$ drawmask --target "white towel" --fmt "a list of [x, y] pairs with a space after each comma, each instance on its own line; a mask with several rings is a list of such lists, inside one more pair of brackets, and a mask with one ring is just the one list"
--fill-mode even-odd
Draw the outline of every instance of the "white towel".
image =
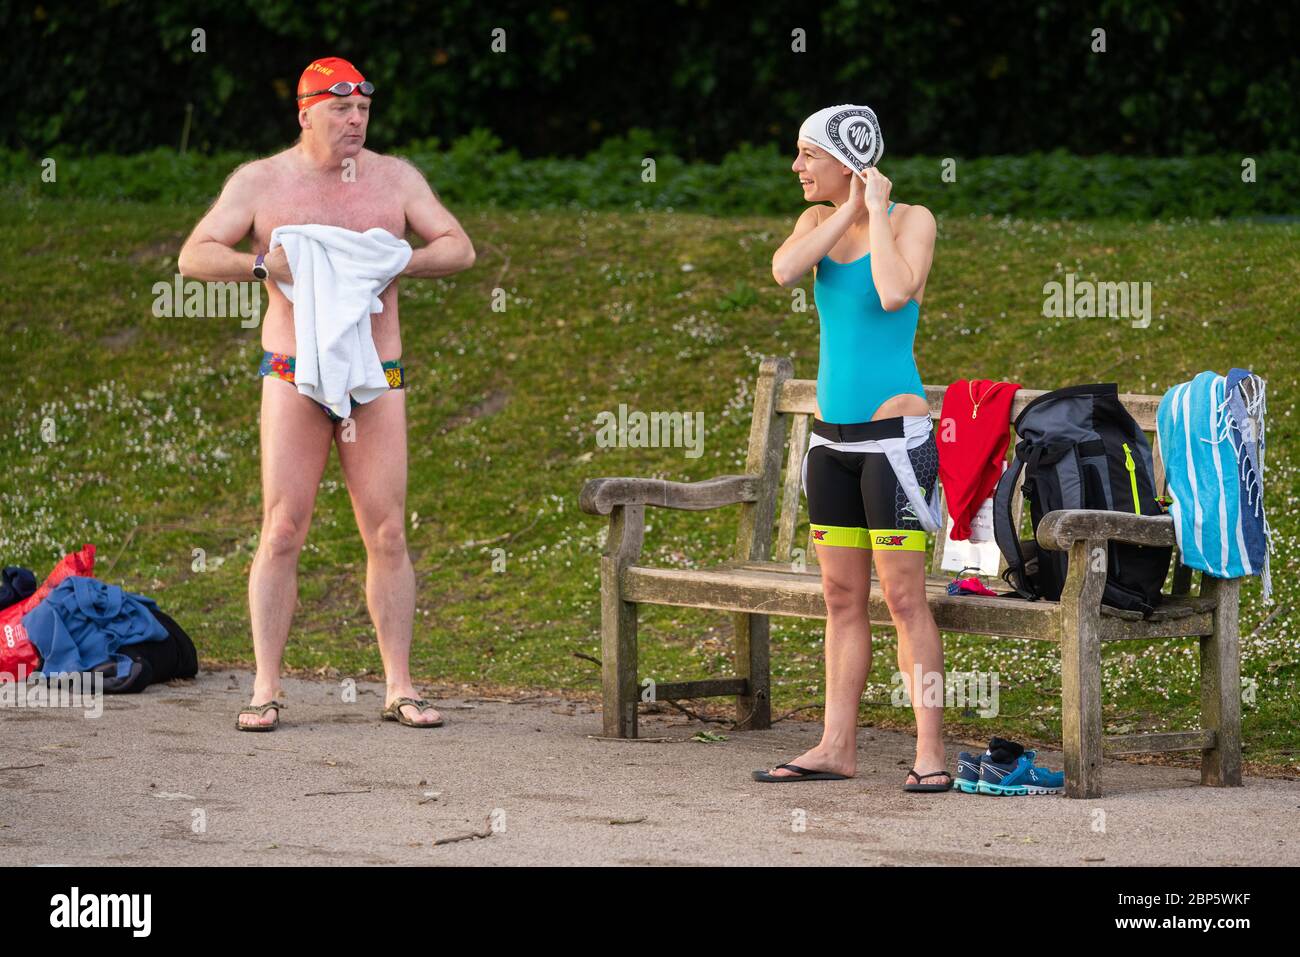
[[351, 413], [351, 398], [362, 404], [388, 392], [388, 383], [372, 338], [370, 316], [383, 311], [379, 295], [408, 264], [413, 252], [409, 243], [378, 227], [362, 233], [326, 224], [283, 225], [272, 231], [269, 248], [284, 247], [294, 283], [277, 282], [279, 287], [293, 304], [295, 335], [295, 383], [299, 392], [330, 408], [337, 416], [346, 417]]

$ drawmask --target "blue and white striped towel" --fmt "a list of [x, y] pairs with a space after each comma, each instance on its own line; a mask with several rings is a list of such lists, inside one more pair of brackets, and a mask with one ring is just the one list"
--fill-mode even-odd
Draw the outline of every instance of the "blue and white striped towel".
[[1265, 601], [1271, 601], [1269, 570], [1270, 532], [1264, 513], [1263, 490], [1264, 410], [1265, 380], [1246, 371], [1233, 368], [1227, 378], [1209, 370], [1169, 390], [1162, 398], [1157, 415], [1157, 428], [1182, 564], [1222, 578], [1261, 575]]

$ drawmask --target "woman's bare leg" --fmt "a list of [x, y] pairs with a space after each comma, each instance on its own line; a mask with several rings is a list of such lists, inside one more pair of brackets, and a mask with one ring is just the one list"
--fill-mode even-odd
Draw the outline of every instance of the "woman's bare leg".
[[[917, 727], [917, 744], [914, 768], [923, 774], [944, 769], [945, 757], [942, 734], [944, 659], [941, 637], [926, 598], [925, 579], [926, 551], [890, 551], [878, 550], [875, 554], [877, 574], [898, 635], [898, 665], [911, 699]], [[910, 774], [906, 783], [948, 784], [952, 778], [934, 777], [920, 783]], [[915, 673], [919, 665], [922, 681], [919, 687], [915, 686]]]
[[[823, 770], [852, 776], [856, 772], [857, 732], [860, 700], [871, 666], [871, 636], [868, 609], [871, 582], [870, 573], [871, 551], [867, 549], [815, 544], [828, 614], [824, 647], [826, 667], [825, 723], [822, 738], [818, 745], [789, 762], [807, 770]], [[788, 769], [775, 769], [768, 772], [775, 776], [799, 776]]]

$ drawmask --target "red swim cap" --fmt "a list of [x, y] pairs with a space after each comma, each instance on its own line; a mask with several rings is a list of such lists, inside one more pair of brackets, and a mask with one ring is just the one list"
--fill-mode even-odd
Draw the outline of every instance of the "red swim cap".
[[[335, 57], [328, 57], [315, 60], [305, 68], [300, 77], [297, 88], [297, 93], [299, 97], [307, 93], [314, 93], [318, 95], [296, 99], [297, 109], [306, 109], [322, 101], [332, 99], [335, 95], [328, 92], [328, 88], [340, 81], [359, 83], [364, 80], [362, 74], [348, 61]], [[354, 90], [352, 95], [360, 95], [359, 90]]]

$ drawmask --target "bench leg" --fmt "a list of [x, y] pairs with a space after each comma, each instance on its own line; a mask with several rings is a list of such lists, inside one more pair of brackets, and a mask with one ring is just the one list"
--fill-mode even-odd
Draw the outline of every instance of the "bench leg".
[[1215, 747], [1202, 751], [1201, 784], [1208, 786], [1241, 786], [1241, 691], [1238, 620], [1239, 581], [1219, 579], [1203, 574], [1201, 596], [1213, 595], [1218, 601], [1214, 614], [1214, 634], [1200, 638], [1201, 698], [1201, 719], [1203, 728], [1215, 731]]
[[637, 622], [637, 604], [622, 600], [618, 586], [619, 564], [612, 558], [602, 558], [601, 593], [603, 732], [608, 737], [633, 738], [637, 737], [638, 671]]
[[738, 613], [734, 616], [735, 648], [735, 669], [738, 676], [746, 678], [749, 684], [749, 694], [736, 696], [736, 730], [765, 730], [771, 727], [770, 698], [770, 617], [762, 614]]
[[1062, 695], [1062, 730], [1067, 798], [1095, 798], [1101, 796], [1102, 733], [1100, 679], [1100, 642], [1098, 630], [1098, 608], [1090, 615], [1085, 612], [1063, 619], [1061, 651]]

